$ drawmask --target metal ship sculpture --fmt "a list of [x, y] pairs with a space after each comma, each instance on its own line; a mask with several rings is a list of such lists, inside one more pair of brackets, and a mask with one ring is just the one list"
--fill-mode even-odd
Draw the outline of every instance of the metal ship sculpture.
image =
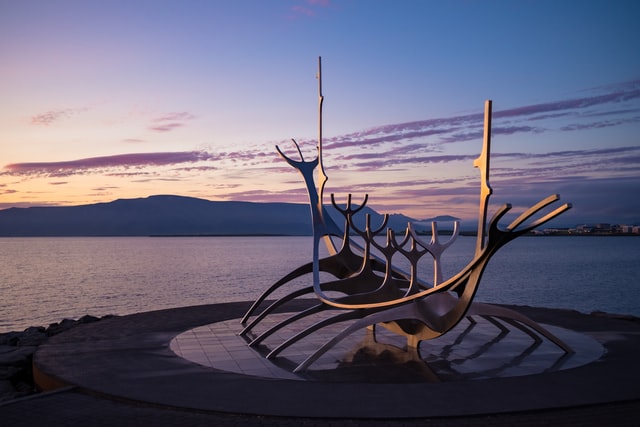
[[[559, 200], [559, 195], [552, 195], [541, 200], [504, 227], [498, 224], [512, 206], [508, 204], [499, 207], [488, 222], [487, 217], [492, 190], [490, 184], [491, 101], [485, 101], [483, 143], [481, 153], [472, 165], [480, 170], [480, 195], [477, 237], [473, 259], [456, 274], [446, 280], [442, 279], [441, 254], [457, 239], [458, 221], [450, 239], [444, 243], [439, 242], [437, 224], [433, 222], [431, 241], [425, 241], [409, 223], [404, 236], [400, 237], [391, 229], [386, 227], [388, 215], [384, 216], [381, 225], [372, 225], [368, 214], [363, 226], [358, 227], [354, 218], [367, 204], [368, 194], [360, 204], [354, 204], [349, 194], [345, 205], [339, 205], [331, 193], [331, 203], [342, 217], [342, 227], [332, 219], [323, 203], [323, 193], [327, 178], [322, 161], [322, 93], [321, 62], [318, 58], [318, 108], [319, 112], [317, 156], [312, 160], [305, 160], [297, 142], [292, 140], [300, 159], [292, 158], [276, 147], [282, 158], [302, 175], [309, 197], [313, 231], [313, 256], [310, 262], [295, 269], [264, 291], [253, 304], [241, 321], [244, 328], [239, 334], [247, 338], [249, 346], [257, 346], [282, 329], [318, 313], [328, 312], [323, 318], [284, 338], [265, 355], [270, 360], [300, 340], [331, 325], [344, 323], [345, 327], [327, 340], [295, 367], [294, 372], [304, 371], [326, 352], [350, 334], [366, 328], [375, 337], [376, 328], [381, 327], [406, 337], [406, 348], [417, 352], [421, 341], [435, 339], [449, 332], [465, 318], [473, 321], [473, 316], [481, 316], [499, 327], [504, 322], [526, 333], [535, 341], [549, 340], [566, 353], [574, 352], [567, 344], [533, 320], [509, 308], [474, 301], [484, 270], [494, 254], [509, 242], [551, 220], [571, 208], [571, 204], [563, 204], [554, 209], [552, 205]], [[283, 320], [278, 320], [261, 333], [253, 334], [254, 329], [290, 301], [315, 295], [316, 303], [301, 311], [292, 313]], [[311, 284], [302, 286], [272, 301], [268, 298], [293, 280], [311, 274]], [[425, 255], [432, 258], [434, 275], [432, 284], [420, 277], [418, 263]], [[410, 271], [401, 270], [392, 260], [402, 256]], [[320, 246], [323, 242], [329, 255], [321, 259]], [[321, 280], [321, 272], [328, 274], [331, 280]]]

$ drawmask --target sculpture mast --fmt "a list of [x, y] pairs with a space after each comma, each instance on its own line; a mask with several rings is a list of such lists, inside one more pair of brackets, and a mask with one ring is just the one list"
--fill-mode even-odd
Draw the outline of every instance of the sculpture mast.
[[485, 101], [484, 122], [483, 147], [480, 156], [474, 160], [473, 166], [480, 169], [481, 181], [477, 237], [475, 254], [476, 256], [481, 252], [485, 245], [485, 237], [487, 233], [486, 227], [487, 227], [486, 221], [489, 199], [492, 193], [492, 189], [489, 183], [490, 153], [492, 100]]
[[322, 113], [323, 102], [324, 98], [322, 94], [322, 75], [321, 58], [319, 55], [318, 60], [318, 71], [317, 75], [318, 83], [318, 148], [317, 146], [318, 158], [318, 209], [323, 215], [323, 195], [324, 187], [328, 178], [324, 170], [322, 152], [322, 134], [323, 130]]
[[318, 163], [317, 204], [315, 212], [319, 219], [314, 224], [313, 260], [312, 264], [313, 274], [313, 286], [316, 291], [319, 289], [320, 282], [319, 249], [319, 241], [322, 233], [330, 253], [335, 253], [333, 243], [327, 233], [327, 220], [331, 220], [325, 213], [323, 202], [323, 192], [328, 177], [325, 172], [323, 164], [322, 151], [322, 108], [323, 104], [322, 85], [322, 79], [321, 56], [318, 56], [318, 70], [317, 74], [318, 84], [318, 141], [317, 145]]

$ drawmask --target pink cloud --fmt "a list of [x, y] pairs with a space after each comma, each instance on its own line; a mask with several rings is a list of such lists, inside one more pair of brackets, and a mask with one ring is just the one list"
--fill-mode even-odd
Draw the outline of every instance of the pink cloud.
[[195, 118], [193, 114], [186, 112], [172, 112], [156, 118], [150, 121], [153, 123], [148, 127], [148, 129], [159, 132], [169, 132], [177, 128], [184, 126], [186, 122]]
[[106, 186], [102, 187], [97, 187], [92, 189], [92, 191], [98, 192], [102, 192], [107, 191], [119, 189], [121, 187], [115, 186]]
[[639, 122], [640, 120], [640, 115], [635, 117], [605, 121], [594, 122], [583, 124], [573, 124], [562, 127], [561, 130], [566, 131], [593, 129], [603, 128], [622, 125], [623, 124]]
[[306, 0], [303, 5], [299, 4], [295, 5], [290, 8], [291, 14], [289, 17], [290, 19], [294, 19], [301, 16], [309, 17], [313, 17], [317, 15], [317, 10], [321, 8], [327, 8], [332, 6], [331, 1], [329, 0]]
[[277, 160], [278, 158], [277, 154], [274, 152], [254, 151], [246, 150], [244, 151], [223, 152], [219, 153], [219, 157], [236, 162], [253, 162], [257, 159], [262, 161], [262, 159], [272, 158]]
[[106, 173], [105, 176], [116, 177], [122, 177], [120, 178], [128, 177], [149, 176], [155, 175], [155, 173], [148, 172], [142, 171], [137, 171], [135, 172], [120, 172]]
[[156, 118], [151, 121], [158, 122], [174, 121], [181, 120], [190, 120], [196, 117], [192, 114], [187, 112], [171, 112], [173, 113], [168, 113], [163, 116]]
[[68, 108], [62, 109], [51, 110], [31, 117], [30, 123], [34, 125], [41, 125], [48, 126], [57, 121], [61, 119], [69, 118], [72, 116], [88, 110], [88, 108]]
[[[600, 89], [607, 90], [604, 94], [531, 105], [503, 110], [494, 110], [493, 115], [494, 120], [501, 119], [503, 124], [494, 123], [493, 134], [512, 135], [518, 133], [540, 133], [545, 131], [544, 127], [522, 124], [515, 126], [506, 124], [510, 121], [517, 120], [521, 122], [541, 121], [545, 119], [563, 118], [583, 121], [587, 118], [609, 115], [633, 114], [633, 117], [624, 117], [613, 120], [587, 123], [571, 123], [565, 125], [558, 130], [565, 131], [616, 126], [640, 121], [640, 109], [636, 106], [621, 108], [622, 104], [636, 102], [640, 97], [640, 80]], [[408, 141], [433, 136], [439, 136], [439, 143], [461, 142], [481, 138], [483, 113], [472, 114], [385, 125], [327, 139], [324, 146], [328, 149], [355, 146], [373, 146], [389, 143]], [[596, 112], [594, 108], [602, 108]]]
[[192, 163], [202, 161], [215, 160], [216, 156], [204, 151], [191, 151], [187, 152], [168, 152], [146, 153], [136, 153], [108, 156], [88, 158], [76, 160], [56, 162], [42, 162], [18, 163], [6, 165], [4, 175], [19, 176], [30, 176], [35, 175], [59, 177], [85, 173], [91, 170], [101, 170], [111, 168], [121, 168], [170, 165], [185, 163]]
[[309, 8], [302, 6], [294, 6], [290, 9], [297, 15], [314, 16], [316, 12]]
[[[634, 87], [629, 90], [621, 90], [597, 96], [587, 97], [572, 99], [554, 102], [538, 104], [506, 110], [500, 111], [494, 113], [494, 118], [521, 116], [528, 116], [536, 114], [570, 110], [583, 109], [588, 107], [611, 103], [616, 103], [628, 101], [640, 98], [640, 88]], [[640, 84], [640, 81], [636, 83]]]
[[165, 123], [167, 124], [163, 124], [155, 126], [151, 126], [147, 129], [159, 132], [169, 132], [179, 127], [185, 126], [184, 125], [184, 123]]
[[193, 172], [207, 172], [217, 170], [220, 168], [213, 166], [194, 166], [192, 167], [184, 167], [173, 169], [178, 171]]
[[171, 178], [153, 177], [155, 178], [151, 178], [134, 180], [131, 182], [143, 183], [154, 182], [158, 181], [165, 182], [176, 182], [183, 181], [179, 178]]
[[[527, 160], [527, 174], [538, 173], [550, 173], [557, 174], [556, 166], [549, 166], [549, 159], [562, 160], [565, 168], [572, 167], [571, 159], [578, 159], [575, 167], [602, 167], [613, 162], [617, 163], [616, 170], [622, 171], [621, 164], [632, 165], [637, 164], [640, 153], [640, 147], [615, 147], [595, 150], [569, 150], [535, 154], [519, 152], [499, 153], [492, 153], [493, 159], [518, 160]], [[472, 162], [478, 154], [432, 154], [417, 155], [409, 145], [406, 151], [395, 148], [385, 151], [354, 153], [334, 157], [333, 169], [341, 169], [340, 165], [347, 163], [350, 171], [377, 171], [384, 168], [388, 171], [392, 168], [399, 170], [404, 170], [411, 165], [463, 162]], [[502, 176], [516, 175], [521, 172], [514, 170], [499, 171], [494, 169], [493, 176], [504, 175]], [[533, 166], [537, 164], [547, 165], [545, 169], [540, 168], [533, 171]], [[592, 164], [588, 159], [594, 159]]]
[[[477, 155], [433, 155], [402, 157], [391, 157], [386, 156], [382, 152], [372, 156], [367, 154], [363, 155], [353, 155], [349, 156], [349, 160], [357, 160], [348, 166], [350, 170], [369, 171], [374, 171], [395, 166], [407, 165], [424, 164], [446, 163], [464, 161], [471, 161], [477, 157]], [[373, 159], [366, 161], [356, 161], [359, 159]], [[500, 156], [497, 153], [494, 157]]]

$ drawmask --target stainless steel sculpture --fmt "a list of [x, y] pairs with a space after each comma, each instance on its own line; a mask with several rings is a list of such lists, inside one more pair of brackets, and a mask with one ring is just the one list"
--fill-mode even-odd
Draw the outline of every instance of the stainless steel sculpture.
[[[420, 341], [434, 339], [448, 332], [466, 317], [481, 316], [501, 328], [498, 319], [510, 324], [531, 336], [538, 343], [545, 337], [567, 353], [572, 352], [571, 348], [539, 324], [517, 312], [500, 306], [473, 302], [483, 273], [491, 257], [507, 243], [556, 217], [570, 208], [571, 204], [564, 204], [546, 214], [540, 213], [559, 199], [558, 195], [549, 196], [528, 209], [503, 229], [497, 224], [512, 207], [507, 204], [498, 209], [491, 220], [487, 222], [488, 205], [492, 190], [489, 184], [491, 124], [491, 100], [485, 103], [484, 133], [482, 152], [473, 165], [480, 170], [481, 185], [476, 248], [473, 260], [457, 274], [443, 281], [440, 260], [443, 251], [453, 243], [458, 233], [458, 222], [450, 240], [443, 244], [438, 241], [437, 225], [433, 222], [431, 242], [424, 242], [409, 223], [404, 237], [399, 240], [393, 230], [386, 228], [388, 215], [384, 216], [381, 226], [373, 227], [367, 214], [364, 229], [357, 227], [354, 217], [364, 208], [368, 199], [367, 194], [360, 205], [354, 205], [350, 194], [344, 207], [339, 206], [331, 194], [332, 205], [345, 219], [340, 228], [329, 215], [323, 204], [323, 192], [327, 179], [322, 160], [322, 96], [321, 58], [318, 62], [319, 124], [317, 158], [306, 162], [297, 143], [293, 141], [301, 160], [291, 159], [276, 146], [278, 153], [303, 176], [309, 196], [313, 230], [313, 261], [297, 268], [267, 289], [255, 302], [240, 322], [246, 327], [239, 333], [245, 336], [276, 309], [295, 298], [313, 293], [317, 299], [316, 304], [275, 324], [249, 342], [249, 346], [256, 346], [285, 326], [317, 313], [328, 311], [333, 313], [280, 342], [266, 357], [272, 358], [301, 339], [327, 326], [342, 322], [351, 322], [296, 367], [295, 372], [304, 370], [338, 342], [359, 329], [368, 328], [375, 341], [375, 327], [380, 326], [406, 337], [408, 348], [417, 351]], [[312, 285], [295, 290], [264, 307], [266, 299], [284, 285], [297, 278], [312, 273]], [[418, 276], [418, 263], [427, 253], [433, 258], [434, 279], [431, 285]], [[392, 258], [399, 254], [409, 262], [410, 269], [407, 273], [393, 265]], [[330, 255], [320, 259], [319, 248], [322, 239]], [[336, 279], [322, 282], [320, 272], [330, 273]], [[331, 237], [341, 237], [341, 247], [337, 248]], [[314, 183], [314, 171], [318, 168], [318, 184]], [[357, 234], [359, 245], [351, 236]], [[385, 236], [383, 243], [375, 237]]]

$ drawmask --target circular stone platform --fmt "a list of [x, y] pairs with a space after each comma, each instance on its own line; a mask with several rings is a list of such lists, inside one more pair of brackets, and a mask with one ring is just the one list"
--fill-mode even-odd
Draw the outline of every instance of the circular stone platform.
[[239, 374], [278, 379], [379, 383], [432, 382], [488, 379], [540, 374], [575, 368], [595, 361], [603, 355], [605, 348], [590, 336], [550, 325], [543, 325], [572, 348], [576, 353], [568, 354], [548, 340], [536, 341], [522, 331], [504, 323], [479, 317], [467, 318], [447, 334], [435, 340], [423, 341], [418, 352], [406, 349], [405, 339], [380, 327], [374, 332], [366, 329], [356, 332], [339, 343], [302, 373], [292, 373], [293, 369], [318, 348], [341, 331], [346, 326], [339, 324], [324, 328], [295, 344], [274, 358], [266, 359], [267, 354], [284, 340], [319, 319], [315, 317], [286, 326], [257, 346], [251, 347], [247, 344], [261, 332], [287, 318], [290, 314], [276, 314], [266, 318], [257, 328], [245, 337], [239, 336], [240, 318], [194, 328], [179, 335], [171, 341], [170, 348], [178, 355], [194, 363]]
[[[34, 376], [39, 387], [48, 390], [70, 385], [93, 396], [189, 410], [272, 416], [336, 418], [417, 418], [490, 414], [572, 407], [640, 399], [640, 368], [636, 361], [640, 343], [640, 325], [636, 319], [622, 319], [581, 314], [576, 312], [525, 307], [510, 307], [551, 328], [571, 345], [579, 345], [577, 354], [566, 359], [546, 342], [530, 350], [532, 339], [515, 330], [505, 335], [493, 326], [479, 322], [468, 331], [469, 323], [463, 323], [456, 335], [439, 344], [428, 343], [430, 351], [421, 352], [441, 381], [381, 379], [384, 366], [371, 364], [372, 356], [358, 347], [363, 335], [342, 344], [354, 354], [350, 359], [338, 350], [310, 367], [311, 376], [293, 377], [285, 361], [298, 361], [294, 349], [263, 368], [257, 365], [264, 358], [248, 353], [243, 338], [233, 335], [241, 329], [237, 321], [249, 307], [250, 303], [226, 303], [150, 312], [111, 318], [78, 327], [53, 337], [40, 347], [34, 357]], [[291, 311], [303, 309], [314, 302], [302, 300], [289, 303]], [[198, 360], [195, 355], [198, 350], [207, 358]], [[171, 348], [198, 362], [178, 356]], [[392, 360], [396, 351], [387, 349]]]

